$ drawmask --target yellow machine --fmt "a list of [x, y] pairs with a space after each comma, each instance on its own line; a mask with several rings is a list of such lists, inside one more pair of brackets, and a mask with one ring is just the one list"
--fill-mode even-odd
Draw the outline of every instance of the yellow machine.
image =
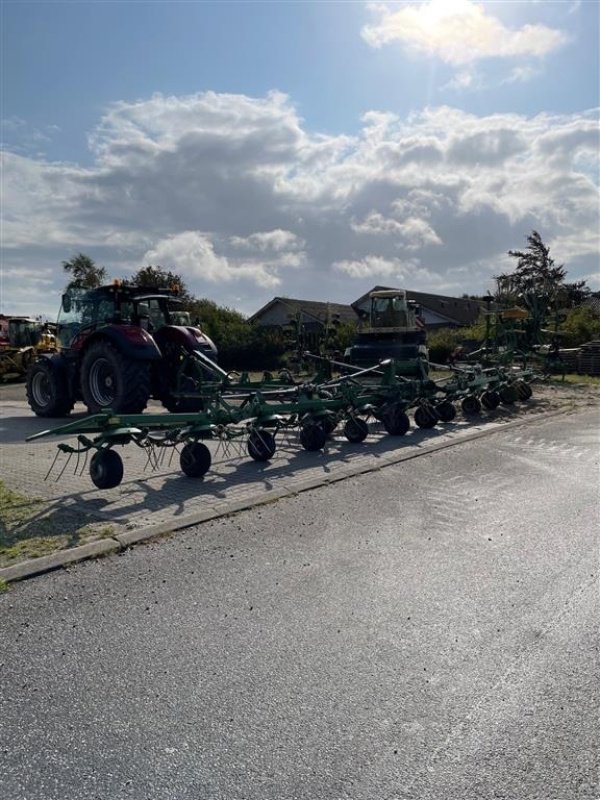
[[39, 354], [56, 352], [57, 348], [55, 330], [55, 326], [50, 323], [44, 323], [34, 319], [25, 317], [13, 317], [8, 322], [8, 339], [0, 342], [0, 379], [4, 381], [21, 379], [25, 376], [28, 368], [34, 361]]

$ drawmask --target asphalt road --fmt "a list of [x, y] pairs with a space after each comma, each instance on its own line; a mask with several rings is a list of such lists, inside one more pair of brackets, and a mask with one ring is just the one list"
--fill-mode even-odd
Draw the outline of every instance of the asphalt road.
[[597, 800], [599, 792], [598, 412], [590, 410], [537, 422], [236, 515], [112, 557], [21, 583], [0, 597], [0, 794], [3, 800], [167, 800], [497, 800]]

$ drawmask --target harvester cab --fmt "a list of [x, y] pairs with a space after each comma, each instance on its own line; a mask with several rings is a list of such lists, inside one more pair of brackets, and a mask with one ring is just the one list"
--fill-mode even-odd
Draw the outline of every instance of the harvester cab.
[[368, 312], [363, 312], [363, 317], [355, 342], [345, 352], [345, 360], [354, 365], [368, 367], [390, 358], [396, 362], [397, 374], [409, 376], [424, 376], [428, 374], [428, 357], [426, 345], [426, 335], [419, 306], [415, 303], [407, 299], [406, 291], [399, 289], [373, 290], [369, 295], [370, 307]]

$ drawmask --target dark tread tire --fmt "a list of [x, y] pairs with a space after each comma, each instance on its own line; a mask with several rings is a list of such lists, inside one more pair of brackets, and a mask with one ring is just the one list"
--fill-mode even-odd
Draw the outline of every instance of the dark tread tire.
[[270, 432], [264, 429], [254, 429], [251, 433], [248, 440], [247, 447], [248, 452], [252, 459], [259, 462], [265, 462], [271, 459], [275, 453], [276, 449], [276, 444], [274, 435]]
[[121, 354], [113, 344], [106, 341], [100, 341], [91, 345], [83, 357], [81, 367], [81, 388], [83, 399], [90, 413], [97, 413], [109, 407], [116, 413], [141, 413], [145, 409], [151, 393], [150, 362], [132, 360]]
[[90, 477], [95, 486], [100, 489], [110, 489], [119, 485], [122, 481], [124, 469], [122, 460], [119, 454], [113, 450], [109, 449], [97, 451], [92, 458], [90, 464]]
[[368, 425], [365, 420], [358, 418], [352, 418], [347, 420], [344, 427], [344, 434], [347, 440], [352, 443], [359, 443], [365, 440], [368, 435], [369, 431]]
[[457, 413], [456, 408], [454, 404], [448, 400], [439, 403], [435, 406], [435, 410], [440, 420], [445, 423], [453, 421], [455, 418]]
[[518, 393], [514, 386], [510, 385], [507, 385], [500, 388], [499, 393], [500, 400], [503, 405], [507, 405], [509, 406], [514, 405], [518, 398]]
[[482, 393], [481, 398], [480, 398], [482, 406], [488, 411], [492, 411], [496, 409], [500, 403], [500, 397], [497, 391], [493, 390], [489, 390]]
[[427, 406], [420, 406], [415, 409], [414, 416], [415, 424], [422, 429], [431, 429], [435, 426], [439, 418], [432, 408]]
[[474, 416], [478, 415], [481, 411], [481, 404], [478, 398], [474, 396], [466, 396], [462, 401], [461, 406], [463, 414], [467, 416]]
[[300, 441], [303, 448], [308, 451], [315, 452], [323, 449], [327, 439], [327, 434], [321, 424], [317, 423], [312, 423], [302, 427], [300, 431]]
[[60, 367], [49, 359], [43, 359], [32, 364], [28, 370], [26, 378], [26, 395], [30, 407], [37, 416], [44, 417], [59, 417], [68, 416], [74, 406], [74, 399], [70, 394], [67, 379]]
[[395, 404], [390, 406], [383, 411], [381, 416], [383, 424], [388, 434], [395, 436], [405, 435], [410, 427], [410, 421], [408, 416], [401, 405]]
[[210, 451], [206, 445], [200, 442], [188, 442], [183, 448], [180, 454], [180, 466], [185, 475], [189, 477], [196, 478], [203, 477], [210, 468], [212, 461], [212, 457]]

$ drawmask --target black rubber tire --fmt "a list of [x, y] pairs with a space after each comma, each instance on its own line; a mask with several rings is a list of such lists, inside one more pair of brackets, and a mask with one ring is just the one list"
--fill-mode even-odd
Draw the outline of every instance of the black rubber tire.
[[83, 399], [90, 413], [97, 413], [109, 407], [116, 413], [141, 413], [145, 409], [151, 393], [150, 362], [129, 359], [119, 352], [113, 344], [106, 341], [100, 341], [91, 345], [88, 351], [84, 354], [81, 366], [81, 388]]
[[365, 440], [369, 432], [368, 425], [365, 420], [358, 418], [349, 418], [344, 425], [344, 434], [347, 440], [352, 443], [359, 443]]
[[532, 390], [529, 384], [524, 381], [519, 381], [514, 385], [518, 394], [518, 398], [521, 402], [525, 402], [531, 398], [532, 394]]
[[510, 385], [506, 385], [501, 387], [498, 393], [499, 393], [500, 400], [503, 405], [514, 405], [514, 404], [518, 398], [518, 393], [514, 386]]
[[438, 421], [438, 417], [431, 407], [423, 405], [418, 407], [415, 409], [414, 416], [415, 424], [422, 429], [430, 429], [434, 427]]
[[303, 426], [300, 430], [300, 443], [305, 450], [313, 452], [321, 450], [324, 448], [327, 438], [327, 434], [320, 423], [313, 423]]
[[461, 406], [463, 414], [467, 416], [474, 416], [478, 415], [481, 411], [481, 404], [478, 398], [473, 395], [465, 397], [462, 401]]
[[455, 419], [457, 413], [456, 408], [454, 404], [448, 400], [445, 400], [435, 406], [435, 410], [441, 422], [445, 423], [450, 422]]
[[337, 420], [331, 416], [327, 415], [322, 416], [317, 419], [317, 424], [321, 426], [325, 432], [326, 436], [330, 436], [333, 432], [337, 426]]
[[61, 368], [50, 359], [41, 359], [30, 366], [26, 378], [26, 395], [30, 407], [37, 416], [44, 417], [59, 417], [68, 416], [74, 405], [74, 399], [70, 394], [67, 379]]
[[196, 478], [203, 477], [209, 469], [211, 465], [212, 459], [210, 451], [206, 445], [200, 442], [188, 442], [183, 448], [180, 454], [180, 466], [185, 475], [192, 478]]
[[196, 413], [202, 411], [204, 408], [204, 404], [202, 398], [177, 398], [170, 395], [161, 397], [161, 403], [170, 413]]
[[100, 489], [110, 489], [116, 487], [121, 483], [123, 476], [123, 462], [119, 454], [111, 449], [104, 449], [96, 452], [92, 458], [90, 464], [90, 477], [95, 486]]
[[410, 427], [410, 421], [402, 406], [398, 404], [393, 404], [385, 409], [382, 414], [382, 421], [388, 434], [395, 436], [400, 436], [406, 434]]
[[481, 403], [484, 408], [489, 411], [495, 410], [500, 403], [500, 397], [497, 391], [492, 390], [488, 390], [483, 392], [480, 398]]
[[276, 450], [276, 443], [274, 435], [271, 432], [264, 429], [254, 429], [251, 433], [248, 440], [247, 447], [248, 452], [252, 459], [259, 462], [264, 462], [270, 460], [273, 456]]

